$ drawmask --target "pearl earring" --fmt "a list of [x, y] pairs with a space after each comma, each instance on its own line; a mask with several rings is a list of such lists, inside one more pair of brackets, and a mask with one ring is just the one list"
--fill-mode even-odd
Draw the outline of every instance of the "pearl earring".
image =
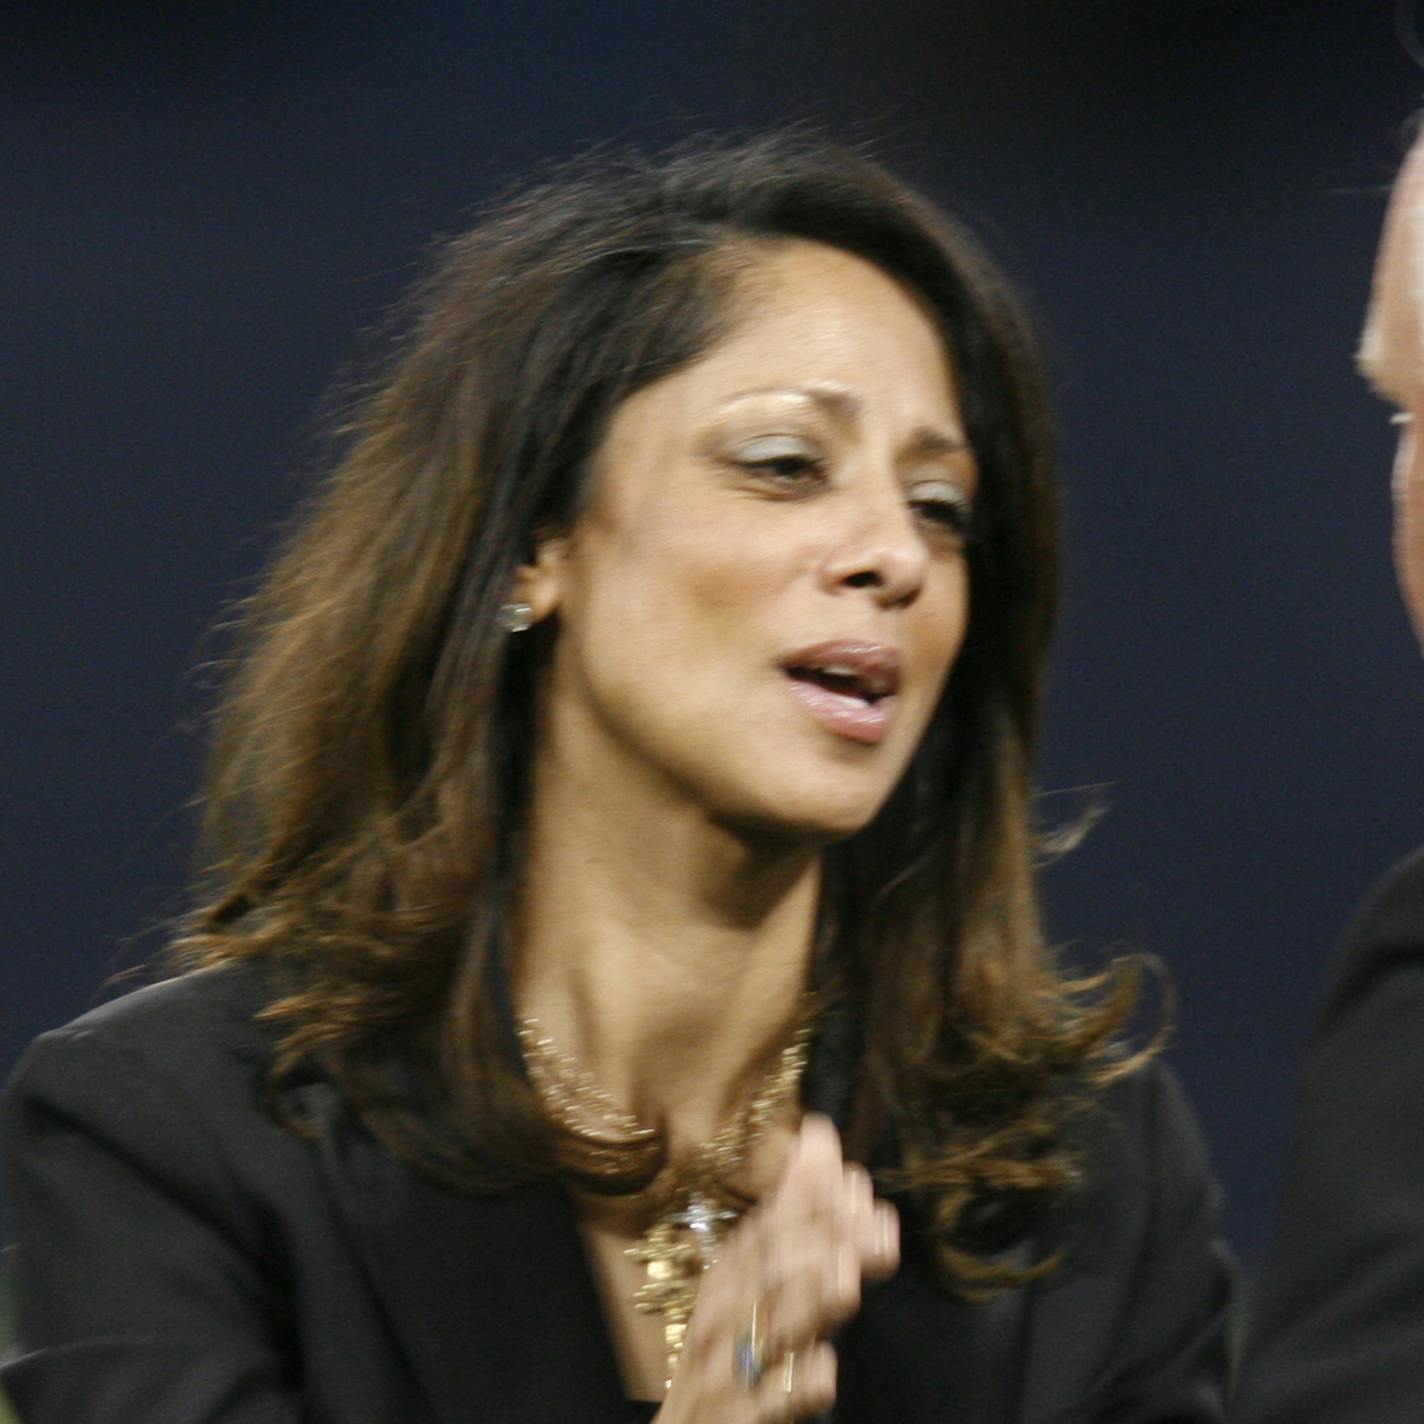
[[501, 606], [498, 617], [500, 625], [504, 631], [510, 634], [518, 634], [527, 631], [534, 623], [534, 610], [528, 602], [520, 601], [509, 601]]

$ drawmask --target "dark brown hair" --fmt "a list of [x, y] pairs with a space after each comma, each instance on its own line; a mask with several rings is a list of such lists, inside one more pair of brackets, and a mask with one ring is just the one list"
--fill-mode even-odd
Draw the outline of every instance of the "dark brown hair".
[[972, 1290], [1032, 1275], [995, 1263], [973, 1236], [968, 1203], [1048, 1195], [1072, 1181], [1078, 1164], [1062, 1133], [1066, 1115], [1126, 1063], [1116, 1043], [1136, 992], [1133, 970], [1074, 982], [1043, 945], [1034, 897], [1029, 796], [1042, 673], [1056, 602], [1056, 520], [1043, 364], [1018, 301], [966, 232], [865, 157], [798, 134], [687, 146], [669, 155], [585, 158], [515, 193], [445, 252], [413, 303], [406, 337], [340, 426], [341, 452], [255, 596], [241, 608], [206, 795], [200, 898], [173, 950], [183, 968], [260, 958], [272, 977], [277, 1077], [314, 1054], [378, 1135], [428, 1170], [474, 1191], [559, 1175], [618, 1190], [648, 1179], [647, 1161], [601, 1175], [546, 1118], [521, 1071], [501, 988], [502, 936], [515, 885], [534, 687], [550, 633], [508, 639], [497, 613], [537, 535], [575, 520], [589, 464], [615, 407], [632, 392], [694, 360], [737, 321], [738, 271], [765, 243], [809, 239], [864, 257], [914, 291], [937, 320], [955, 365], [964, 421], [981, 472], [967, 637], [941, 706], [906, 775], [872, 825], [827, 850], [819, 976], [859, 1025], [850, 1149], [864, 1156], [887, 1128], [901, 1145], [897, 1182], [920, 1193], [950, 1275]]

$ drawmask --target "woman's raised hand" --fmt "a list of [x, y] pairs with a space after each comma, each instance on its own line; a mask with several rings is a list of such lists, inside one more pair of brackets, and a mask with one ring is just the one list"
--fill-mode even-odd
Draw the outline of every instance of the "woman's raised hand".
[[680, 1360], [656, 1424], [768, 1424], [812, 1417], [830, 1408], [836, 1394], [836, 1357], [828, 1338], [858, 1310], [863, 1280], [882, 1279], [894, 1272], [899, 1260], [898, 1218], [892, 1206], [874, 1199], [866, 1169], [843, 1161], [838, 1134], [828, 1118], [814, 1115], [805, 1118], [776, 1189], [729, 1233], [719, 1260], [705, 1273]]

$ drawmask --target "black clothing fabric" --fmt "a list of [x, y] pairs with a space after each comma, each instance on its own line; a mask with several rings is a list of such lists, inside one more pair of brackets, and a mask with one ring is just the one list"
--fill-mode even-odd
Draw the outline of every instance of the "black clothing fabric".
[[1424, 851], [1398, 865], [1370, 895], [1343, 942], [1319, 1020], [1306, 1054], [1278, 1237], [1265, 1264], [1234, 1417], [1244, 1424], [1416, 1424], [1424, 1417]]
[[[252, 969], [208, 970], [136, 992], [36, 1041], [8, 1089], [8, 1148], [19, 1239], [19, 1355], [0, 1375], [27, 1424], [623, 1424], [630, 1411], [571, 1202], [555, 1187], [528, 1187], [484, 1198], [453, 1195], [398, 1161], [363, 1129], [330, 1082], [315, 1076], [292, 1089], [316, 1133], [307, 1139], [277, 1125], [258, 1103], [271, 1042], [252, 1018], [264, 995]], [[939, 1284], [927, 1242], [908, 1221], [901, 1269], [892, 1280], [867, 1288], [861, 1310], [841, 1337], [837, 1424], [1067, 1424], [1219, 1424], [1232, 1271], [1216, 1241], [1216, 1194], [1191, 1114], [1168, 1070], [1155, 1064], [1108, 1089], [1101, 1109], [1077, 1118], [1087, 1181], [1037, 1220], [1035, 1240], [1009, 1249], [1065, 1252], [1064, 1268], [1042, 1283], [975, 1304]]]

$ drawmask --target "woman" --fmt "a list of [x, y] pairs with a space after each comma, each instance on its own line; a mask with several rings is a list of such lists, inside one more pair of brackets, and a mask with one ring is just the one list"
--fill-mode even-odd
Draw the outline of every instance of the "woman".
[[207, 795], [210, 852], [200, 902], [174, 952], [182, 973], [41, 1040], [10, 1090], [24, 1353], [4, 1376], [26, 1420], [657, 1420], [677, 1424], [835, 1416], [838, 1420], [1219, 1419], [1225, 1272], [1213, 1245], [1213, 1195], [1187, 1113], [1165, 1072], [1118, 1046], [1135, 991], [1130, 971], [1076, 984], [1056, 970], [1039, 937], [1030, 873], [1029, 772], [1054, 594], [1054, 519], [1042, 374], [1015, 301], [961, 231], [868, 161], [796, 137], [585, 164], [518, 194], [451, 249], [417, 303], [411, 334], [345, 424], [345, 451], [244, 616]]

